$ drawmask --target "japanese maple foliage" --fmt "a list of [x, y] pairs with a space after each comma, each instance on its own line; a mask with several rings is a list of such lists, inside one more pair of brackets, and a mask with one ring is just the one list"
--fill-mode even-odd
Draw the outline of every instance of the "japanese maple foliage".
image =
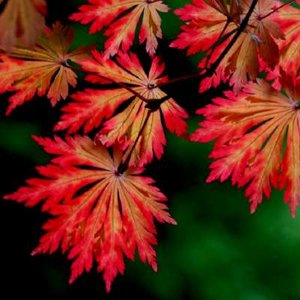
[[[284, 201], [289, 203], [291, 215], [295, 217], [300, 195], [300, 125], [299, 117], [300, 97], [299, 61], [300, 9], [292, 6], [295, 1], [256, 0], [195, 0], [172, 12], [163, 0], [88, 0], [69, 16], [72, 20], [88, 26], [90, 34], [103, 34], [106, 38], [104, 49], [95, 44], [90, 47], [73, 47], [73, 30], [58, 22], [45, 27], [47, 9], [45, 0], [1, 0], [0, 32], [0, 93], [10, 93], [7, 114], [20, 105], [38, 96], [48, 98], [54, 106], [60, 99], [67, 99], [67, 104], [61, 104], [61, 115], [54, 127], [55, 139], [34, 137], [46, 152], [56, 156], [48, 165], [36, 168], [41, 176], [27, 180], [27, 184], [4, 198], [32, 206], [42, 203], [42, 209], [52, 217], [44, 226], [45, 234], [33, 253], [51, 253], [61, 248], [73, 260], [70, 283], [85, 271], [90, 271], [95, 262], [104, 279], [108, 292], [117, 273], [124, 274], [125, 258], [133, 259], [137, 251], [142, 261], [157, 269], [154, 246], [156, 242], [155, 221], [176, 224], [165, 205], [166, 197], [154, 184], [154, 180], [141, 175], [145, 166], [162, 156], [166, 144], [165, 129], [196, 142], [215, 141], [211, 156], [213, 160], [207, 181], [231, 179], [233, 185], [244, 187], [253, 213], [264, 197], [270, 197], [272, 188], [285, 190]], [[198, 73], [169, 78], [160, 53], [159, 40], [163, 35], [161, 27], [161, 13], [175, 13], [183, 22], [177, 38], [170, 42], [170, 47], [188, 51], [187, 55], [202, 53]], [[189, 137], [187, 133], [187, 110], [177, 103], [176, 95], [169, 95], [165, 86], [191, 79], [199, 78], [201, 92], [224, 83], [229, 90], [206, 106], [197, 110], [203, 119], [198, 129]], [[78, 73], [86, 75], [83, 90], [77, 90]], [[139, 60], [147, 54], [148, 68]], [[145, 43], [146, 49], [134, 46]], [[186, 101], [191, 100], [187, 90]], [[70, 87], [75, 90], [69, 96]]]
[[291, 6], [287, 6], [284, 10], [279, 11], [276, 17], [281, 26], [284, 31], [285, 38], [279, 43], [280, 51], [280, 67], [290, 73], [294, 76], [298, 76], [300, 65], [300, 38], [299, 34], [300, 30], [299, 18], [300, 18], [300, 10]]
[[280, 93], [263, 80], [259, 80], [244, 87], [243, 91], [236, 97], [231, 91], [225, 94], [227, 98], [215, 98], [213, 103], [197, 111], [206, 118], [200, 124], [201, 128], [196, 131], [190, 138], [194, 141], [206, 142], [216, 138], [216, 142], [210, 157], [216, 160], [210, 165], [211, 173], [206, 181], [210, 182], [218, 179], [222, 182], [231, 176], [232, 183], [241, 186], [247, 186], [246, 194], [251, 204], [251, 212], [255, 211], [257, 205], [261, 203], [263, 196], [270, 197], [272, 184], [275, 188], [286, 189], [284, 200], [290, 204], [291, 213], [294, 217], [299, 200], [300, 192], [299, 188], [300, 184], [299, 113], [300, 80], [292, 78], [283, 73], [281, 83], [285, 90], [285, 94]]
[[[43, 226], [47, 233], [41, 239], [39, 246], [34, 250], [33, 254], [49, 252], [53, 253], [61, 245], [63, 252], [70, 250], [68, 257], [73, 260], [70, 283], [85, 270], [90, 272], [94, 259], [98, 265], [98, 271], [102, 271], [108, 292], [113, 280], [118, 273], [124, 273], [124, 255], [130, 259], [134, 258], [135, 250], [138, 249], [141, 260], [150, 264], [155, 271], [157, 269], [154, 249], [151, 246], [156, 243], [155, 235], [154, 218], [161, 222], [175, 223], [166, 210], [166, 205], [161, 203], [167, 199], [159, 190], [152, 185], [154, 181], [150, 178], [139, 176], [143, 169], [131, 168], [120, 174], [118, 169], [122, 157], [121, 153], [115, 152], [112, 158], [105, 147], [95, 143], [88, 137], [75, 136], [74, 138], [66, 137], [65, 141], [57, 137], [53, 140], [46, 138], [35, 138], [40, 145], [44, 147], [45, 151], [58, 156], [48, 165], [37, 169], [44, 178], [35, 178], [27, 180], [28, 186], [21, 189], [5, 198], [25, 203], [26, 205], [31, 206], [43, 201], [43, 210], [47, 212], [54, 217]], [[88, 191], [83, 189], [88, 186]]]
[[69, 60], [78, 63], [88, 56], [86, 48], [79, 48], [69, 53], [69, 49], [73, 39], [72, 29], [64, 28], [61, 24], [57, 23], [51, 28], [46, 28], [45, 32], [39, 37], [35, 47], [29, 49], [24, 46], [18, 46], [12, 49], [10, 53], [0, 55], [0, 93], [10, 91], [15, 93], [9, 99], [10, 105], [7, 111], [8, 114], [19, 105], [32, 99], [36, 93], [40, 96], [47, 95], [53, 105], [62, 98], [64, 99], [68, 96], [69, 90], [69, 85], [75, 87], [77, 82], [77, 76], [73, 69], [69, 67]]
[[[189, 116], [171, 97], [160, 105], [159, 101], [167, 96], [163, 91], [155, 86], [160, 82], [164, 82], [166, 78], [160, 76], [164, 69], [164, 65], [158, 59], [154, 57], [148, 76], [144, 71], [136, 55], [131, 53], [119, 53], [115, 62], [111, 60], [105, 60], [102, 55], [97, 52], [93, 52], [93, 58], [81, 63], [83, 69], [92, 75], [87, 75], [87, 80], [99, 83], [107, 82], [118, 83], [117, 88], [101, 90], [88, 89], [83, 92], [79, 92], [71, 97], [76, 102], [71, 102], [62, 109], [64, 113], [54, 129], [68, 129], [68, 133], [73, 133], [83, 126], [85, 134], [99, 126], [104, 119], [110, 119], [105, 122], [96, 138], [108, 147], [118, 143], [122, 150], [135, 148], [129, 164], [141, 166], [153, 160], [153, 152], [159, 159], [163, 153], [163, 147], [166, 142], [162, 122], [162, 118], [169, 130], [180, 136], [186, 135], [187, 124], [183, 120]], [[123, 111], [115, 115], [116, 110], [126, 101], [130, 102]]]
[[[260, 70], [266, 65], [272, 68], [278, 63], [279, 57], [279, 53], [278, 46], [274, 39], [281, 39], [284, 37], [278, 23], [273, 20], [275, 14], [269, 14], [279, 5], [279, 1], [269, 0], [259, 0], [257, 5], [248, 23], [246, 28], [240, 35], [238, 39], [231, 49], [227, 52], [225, 57], [219, 65], [213, 78], [208, 77], [200, 83], [200, 91], [204, 91], [212, 86], [217, 87], [221, 81], [225, 82], [229, 79], [236, 92], [240, 90], [242, 84], [247, 82], [248, 78], [254, 80], [257, 76]], [[188, 24], [182, 26], [183, 31], [171, 45], [181, 49], [188, 48], [188, 54], [193, 54], [197, 52], [208, 52], [208, 56], [204, 57], [202, 61], [198, 66], [202, 69], [208, 67], [218, 58], [230, 41], [230, 36], [237, 31], [240, 25], [240, 20], [244, 18], [248, 11], [252, 1], [248, 0], [238, 1], [230, 1], [230, 4], [226, 4], [227, 1], [210, 1], [194, 0], [194, 5], [189, 4], [175, 12]], [[262, 66], [260, 60], [264, 60]]]
[[108, 27], [105, 32], [105, 36], [109, 36], [105, 44], [105, 54], [113, 56], [121, 49], [126, 52], [132, 46], [135, 35], [136, 29], [141, 18], [142, 18], [142, 22], [139, 34], [139, 42], [141, 43], [146, 42], [146, 49], [148, 53], [152, 55], [155, 53], [158, 43], [157, 38], [162, 38], [161, 23], [159, 12], [166, 12], [170, 9], [162, 1], [144, 0], [88, 0], [89, 5], [83, 5], [79, 7], [80, 12], [74, 13], [71, 17], [72, 20], [79, 21], [83, 24], [93, 23], [90, 28], [90, 33], [94, 33], [100, 31], [105, 27]]

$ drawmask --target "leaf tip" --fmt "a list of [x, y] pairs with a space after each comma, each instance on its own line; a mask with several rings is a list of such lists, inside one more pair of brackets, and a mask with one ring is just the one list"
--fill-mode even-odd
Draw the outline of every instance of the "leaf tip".
[[173, 225], [178, 225], [177, 221], [175, 219], [171, 218], [170, 217], [169, 223]]
[[35, 256], [40, 253], [40, 252], [39, 248], [35, 248], [30, 254], [31, 256]]
[[157, 272], [158, 271], [158, 267], [156, 261], [152, 262], [151, 266], [154, 272]]
[[256, 203], [252, 203], [250, 206], [250, 213], [253, 214], [255, 213], [257, 206], [257, 204]]

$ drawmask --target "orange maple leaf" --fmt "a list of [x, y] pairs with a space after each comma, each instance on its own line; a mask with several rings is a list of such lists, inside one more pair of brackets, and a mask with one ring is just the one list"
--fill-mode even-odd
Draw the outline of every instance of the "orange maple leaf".
[[236, 22], [239, 24], [240, 15], [240, 11], [235, 1], [231, 1], [229, 6], [226, 1], [221, 0], [219, 1], [193, 0], [193, 4], [188, 4], [184, 7], [176, 10], [175, 13], [180, 16], [181, 20], [186, 23], [181, 27], [182, 31], [178, 36], [171, 44], [172, 47], [176, 47], [180, 49], [188, 48], [186, 54], [191, 55], [200, 52], [208, 52], [212, 47], [220, 38], [221, 32], [225, 35], [237, 28]]
[[256, 83], [250, 83], [237, 97], [231, 92], [226, 93], [227, 98], [216, 98], [211, 105], [197, 111], [207, 119], [200, 123], [201, 127], [190, 137], [194, 141], [206, 142], [216, 138], [215, 145], [210, 157], [217, 160], [210, 165], [212, 169], [207, 181], [219, 180], [224, 181], [231, 176], [232, 183], [241, 186], [247, 186], [245, 195], [249, 198], [251, 205], [251, 212], [255, 211], [257, 205], [261, 203], [263, 196], [270, 197], [272, 184], [275, 188], [286, 189], [284, 200], [289, 203], [292, 216], [294, 216], [299, 202], [300, 192], [300, 117], [299, 112], [300, 100], [300, 80], [288, 76], [282, 72], [281, 83], [285, 90], [285, 94], [280, 93], [263, 80], [258, 79]]
[[[224, 73], [226, 78], [230, 77], [230, 84], [233, 85], [235, 92], [237, 92], [241, 89], [242, 85], [248, 81], [248, 79], [255, 80], [259, 72], [267, 66], [272, 69], [279, 63], [279, 52], [278, 41], [284, 38], [284, 34], [279, 25], [274, 18], [273, 10], [279, 5], [279, 1], [269, 0], [259, 0], [255, 8], [244, 33], [242, 33], [221, 64], [221, 69], [224, 65]], [[249, 0], [240, 1], [243, 13], [241, 17], [243, 18], [248, 11], [251, 3]]]
[[2, 13], [0, 16], [0, 48], [5, 50], [10, 51], [15, 44], [16, 44], [18, 39], [27, 46], [33, 46], [37, 39], [44, 29], [45, 23], [44, 17], [46, 13], [47, 7], [45, 0], [8, 0]]
[[[242, 32], [234, 45], [228, 52], [217, 68], [215, 75], [202, 81], [200, 85], [200, 91], [204, 91], [212, 86], [217, 87], [221, 81], [227, 81], [230, 77], [230, 84], [233, 85], [235, 92], [239, 91], [242, 85], [247, 82], [248, 78], [254, 80], [262, 67], [261, 60], [264, 62], [263, 67], [266, 65], [272, 68], [279, 62], [279, 52], [277, 42], [274, 40], [283, 38], [283, 34], [280, 29], [279, 25], [273, 20], [274, 15], [272, 13], [278, 2], [273, 0], [259, 0], [252, 14], [248, 24], [244, 32]], [[228, 44], [233, 33], [237, 31], [251, 4], [251, 0], [245, 0], [241, 1], [231, 0], [227, 6], [226, 1], [193, 0], [194, 5], [189, 4], [182, 8], [175, 11], [186, 24], [182, 26], [182, 31], [176, 40], [170, 45], [181, 49], [188, 48], [188, 54], [193, 54], [197, 52], [208, 52], [210, 60], [208, 62], [206, 57], [200, 62], [199, 67], [205, 69], [215, 62]]]
[[287, 5], [280, 9], [276, 17], [276, 21], [280, 24], [285, 36], [284, 40], [280, 41], [279, 45], [280, 49], [280, 67], [291, 74], [295, 76], [299, 76], [300, 64], [300, 9]]
[[105, 147], [96, 144], [87, 137], [76, 136], [72, 138], [68, 136], [65, 141], [57, 137], [53, 140], [46, 138], [35, 138], [39, 144], [43, 146], [46, 152], [57, 155], [49, 165], [37, 169], [44, 178], [34, 178], [27, 181], [28, 185], [9, 195], [4, 198], [20, 202], [24, 202], [28, 207], [43, 202], [43, 209], [51, 214], [53, 218], [45, 224], [44, 229], [48, 232], [41, 238], [39, 246], [32, 253], [54, 253], [61, 245], [63, 252], [69, 250], [68, 258], [73, 260], [70, 282], [77, 278], [84, 270], [90, 271], [95, 260], [98, 266], [98, 271], [103, 271], [103, 276], [106, 283], [106, 288], [109, 292], [113, 280], [118, 273], [124, 274], [124, 255], [133, 260], [137, 250], [142, 261], [150, 264], [155, 271], [157, 268], [155, 251], [152, 246], [156, 244], [154, 218], [160, 222], [176, 224], [167, 211], [167, 206], [163, 203], [167, 198], [153, 185], [154, 181], [151, 178], [140, 176], [142, 169], [131, 168], [119, 174], [118, 167], [121, 162], [121, 153], [116, 152], [113, 159]]
[[0, 93], [9, 91], [16, 92], [9, 99], [10, 104], [7, 111], [7, 115], [17, 106], [22, 104], [26, 101], [31, 100], [36, 93], [40, 96], [47, 95], [53, 105], [62, 98], [65, 99], [69, 92], [69, 85], [75, 87], [77, 82], [75, 73], [69, 65], [69, 61], [78, 63], [88, 57], [88, 51], [84, 48], [79, 48], [72, 52], [68, 52], [72, 42], [73, 38], [72, 30], [63, 27], [59, 23], [55, 23], [52, 29], [47, 28], [44, 34], [40, 36], [35, 47], [31, 49], [21, 46], [15, 47], [11, 53], [0, 55]]
[[[187, 125], [184, 120], [189, 115], [172, 98], [160, 103], [167, 95], [155, 85], [163, 81], [166, 77], [160, 77], [165, 67], [156, 56], [153, 60], [148, 76], [144, 71], [136, 55], [129, 53], [118, 53], [117, 62], [104, 59], [100, 53], [93, 51], [93, 58], [82, 62], [82, 68], [92, 74], [87, 76], [87, 80], [93, 81], [97, 83], [116, 83], [117, 88], [95, 89], [87, 89], [72, 96], [73, 101], [63, 108], [64, 113], [55, 128], [57, 130], [63, 130], [67, 129], [69, 133], [73, 133], [83, 126], [85, 134], [98, 127], [104, 119], [108, 119], [104, 124], [97, 137], [106, 147], [117, 143], [121, 146], [122, 150], [134, 148], [130, 161], [130, 165], [143, 165], [151, 161], [154, 153], [157, 158], [161, 157], [166, 140], [162, 123], [164, 121], [167, 128], [181, 137], [186, 134]], [[117, 115], [111, 117], [122, 104], [123, 108]], [[147, 107], [157, 104], [157, 108], [153, 110]]]
[[105, 44], [105, 50], [106, 56], [113, 56], [118, 52], [120, 48], [125, 52], [128, 51], [132, 44], [135, 36], [136, 29], [141, 18], [142, 20], [139, 35], [140, 44], [146, 41], [146, 51], [152, 55], [155, 53], [158, 43], [156, 38], [162, 38], [161, 23], [161, 19], [158, 12], [166, 12], [170, 9], [162, 1], [144, 0], [88, 0], [89, 5], [83, 5], [79, 7], [80, 12], [74, 13], [71, 17], [72, 20], [79, 21], [83, 24], [93, 23], [90, 28], [90, 33], [94, 33], [100, 31], [105, 27], [108, 27], [104, 34], [109, 37]]

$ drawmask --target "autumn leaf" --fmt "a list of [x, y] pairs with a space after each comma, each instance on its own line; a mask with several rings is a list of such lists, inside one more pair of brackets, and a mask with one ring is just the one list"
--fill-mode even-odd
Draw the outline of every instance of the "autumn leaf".
[[73, 38], [72, 30], [65, 28], [57, 22], [52, 29], [48, 28], [45, 32], [39, 39], [35, 47], [31, 49], [21, 46], [15, 47], [11, 53], [0, 55], [0, 93], [10, 91], [15, 93], [9, 99], [10, 104], [7, 111], [7, 115], [14, 109], [25, 102], [31, 100], [36, 93], [39, 96], [47, 95], [53, 105], [62, 98], [65, 99], [69, 92], [69, 85], [75, 88], [77, 81], [75, 72], [69, 66], [70, 61], [78, 63], [88, 57], [87, 48], [79, 48], [74, 51], [70, 52], [69, 51]]
[[0, 48], [1, 48], [9, 52], [16, 43], [17, 43], [18, 39], [27, 46], [33, 46], [37, 39], [44, 29], [45, 23], [44, 17], [46, 13], [47, 7], [45, 0], [8, 0], [0, 17]]
[[298, 76], [300, 67], [300, 9], [288, 5], [281, 8], [276, 16], [276, 21], [280, 24], [285, 36], [284, 40], [280, 41], [279, 45], [280, 49], [280, 67], [294, 76]]
[[120, 49], [125, 52], [132, 46], [135, 35], [135, 33], [141, 19], [142, 19], [139, 34], [139, 41], [141, 44], [146, 42], [146, 50], [150, 55], [154, 55], [158, 44], [157, 38], [162, 38], [161, 23], [159, 12], [166, 12], [170, 9], [162, 1], [144, 0], [88, 0], [89, 5], [83, 5], [79, 7], [80, 12], [75, 13], [71, 16], [71, 20], [80, 22], [84, 24], [92, 23], [90, 29], [90, 34], [100, 31], [104, 28], [107, 28], [104, 34], [108, 37], [108, 39], [105, 44], [105, 56], [114, 56]]
[[257, 79], [257, 83], [250, 83], [237, 97], [231, 92], [226, 92], [226, 98], [215, 98], [212, 103], [197, 112], [206, 118], [200, 125], [201, 127], [191, 137], [192, 141], [205, 142], [215, 139], [215, 145], [210, 157], [215, 160], [210, 166], [211, 170], [207, 182], [217, 180], [223, 181], [231, 177], [232, 184], [236, 184], [240, 187], [246, 186], [246, 195], [249, 199], [251, 204], [251, 212], [254, 212], [258, 204], [262, 202], [263, 196], [270, 197], [272, 186], [281, 189], [285, 189], [284, 201], [289, 203], [291, 214], [295, 216], [300, 194], [300, 139], [299, 114], [300, 80], [290, 77], [283, 72], [281, 82], [285, 92], [284, 95], [273, 88], [266, 81]]
[[[260, 70], [266, 65], [273, 69], [279, 60], [279, 52], [277, 43], [277, 39], [283, 38], [283, 35], [278, 24], [273, 19], [273, 11], [276, 7], [278, 1], [268, 0], [259, 0], [252, 14], [246, 29], [240, 35], [238, 39], [222, 60], [213, 76], [204, 80], [200, 84], [200, 91], [203, 92], [212, 86], [217, 87], [222, 80], [224, 82], [230, 79], [230, 83], [237, 93], [241, 87], [249, 79], [254, 80], [257, 76]], [[233, 0], [226, 4], [226, 1], [193, 0], [193, 4], [188, 4], [183, 8], [174, 11], [186, 23], [181, 27], [182, 31], [179, 35], [176, 40], [171, 43], [171, 46], [181, 49], [187, 48], [187, 54], [190, 55], [199, 52], [206, 52], [207, 56], [200, 62], [199, 67], [202, 71], [210, 67], [216, 61], [230, 41], [231, 38], [238, 29], [241, 22], [248, 12], [251, 2], [250, 0], [237, 1]]]
[[[181, 8], [176, 10], [175, 13], [180, 16], [181, 20], [186, 23], [181, 27], [182, 31], [177, 38], [171, 44], [171, 46], [181, 49], [187, 48], [187, 54], [189, 55], [201, 52], [208, 52], [213, 45], [217, 42], [223, 30], [224, 31], [224, 35], [236, 29], [235, 23], [239, 21], [239, 11], [236, 7], [227, 5], [225, 1], [216, 1], [194, 0], [192, 4], [188, 4]], [[228, 19], [233, 19], [229, 23]], [[231, 1], [231, 3], [235, 3], [235, 1]]]
[[[226, 78], [230, 77], [230, 83], [233, 87], [236, 93], [241, 89], [242, 85], [248, 81], [248, 79], [255, 80], [258, 75], [259, 71], [263, 71], [267, 67], [273, 70], [279, 61], [279, 49], [278, 44], [281, 39], [284, 39], [284, 35], [279, 23], [275, 19], [275, 15], [273, 12], [280, 3], [279, 1], [267, 0], [259, 0], [246, 28], [245, 32], [242, 33], [240, 37], [231, 49], [221, 64], [226, 66], [224, 70]], [[241, 6], [245, 16], [249, 8], [251, 1], [241, 1]]]
[[[187, 113], [171, 98], [161, 103], [159, 102], [168, 96], [155, 85], [167, 79], [161, 76], [165, 66], [155, 57], [147, 76], [135, 54], [119, 53], [116, 61], [106, 60], [97, 52], [93, 50], [93, 58], [82, 63], [82, 68], [89, 73], [87, 80], [98, 83], [115, 83], [115, 88], [86, 89], [85, 91], [75, 93], [72, 97], [73, 101], [63, 108], [64, 113], [55, 128], [57, 130], [68, 130], [68, 133], [76, 133], [82, 126], [85, 133], [98, 128], [104, 119], [108, 119], [104, 124], [97, 137], [104, 145], [109, 146], [118, 143], [122, 150], [130, 150], [134, 147], [130, 162], [131, 165], [143, 165], [151, 161], [154, 153], [157, 158], [161, 157], [166, 141], [162, 121], [169, 130], [180, 136], [186, 135], [187, 126], [184, 119], [188, 117]], [[114, 116], [120, 106], [124, 107], [118, 114]], [[156, 106], [155, 110], [150, 108]]]
[[48, 166], [37, 167], [42, 178], [34, 178], [27, 181], [28, 185], [9, 195], [4, 198], [24, 203], [28, 206], [32, 206], [42, 202], [44, 211], [48, 212], [53, 217], [44, 225], [45, 235], [41, 238], [40, 243], [33, 253], [52, 253], [61, 247], [63, 252], [69, 251], [68, 258], [73, 260], [70, 283], [85, 271], [90, 272], [94, 261], [98, 264], [98, 271], [103, 273], [103, 277], [106, 283], [106, 290], [110, 290], [112, 282], [118, 273], [124, 274], [124, 256], [133, 260], [137, 250], [142, 261], [150, 264], [153, 269], [157, 270], [155, 251], [152, 246], [156, 244], [154, 219], [160, 222], [176, 224], [167, 211], [167, 206], [163, 203], [167, 198], [153, 185], [154, 181], [150, 178], [141, 176], [142, 169], [129, 169], [120, 174], [118, 170], [121, 160], [121, 153], [116, 152], [113, 158], [103, 146], [97, 145], [87, 137], [76, 136], [73, 138], [68, 136], [65, 141], [58, 137], [53, 140], [46, 138], [34, 138], [49, 153], [57, 156]]

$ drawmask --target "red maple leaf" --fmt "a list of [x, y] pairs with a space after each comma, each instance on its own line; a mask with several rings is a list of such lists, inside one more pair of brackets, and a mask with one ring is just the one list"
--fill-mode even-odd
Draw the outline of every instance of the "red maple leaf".
[[109, 27], [105, 30], [105, 35], [109, 37], [105, 44], [106, 56], [114, 55], [118, 52], [120, 48], [125, 52], [128, 51], [132, 44], [135, 36], [136, 29], [141, 18], [142, 20], [139, 35], [139, 42], [142, 43], [146, 41], [146, 50], [151, 56], [155, 53], [158, 43], [156, 38], [162, 38], [161, 23], [161, 19], [158, 12], [166, 12], [170, 9], [162, 1], [144, 0], [88, 0], [89, 5], [83, 5], [79, 7], [80, 12], [74, 13], [71, 17], [72, 20], [79, 21], [83, 24], [93, 23], [90, 28], [90, 33], [94, 33], [100, 31], [105, 27]]
[[[154, 58], [147, 76], [135, 54], [121, 53], [117, 56], [117, 62], [106, 60], [97, 52], [93, 51], [93, 59], [82, 62], [82, 67], [85, 71], [93, 73], [86, 78], [97, 83], [117, 83], [117, 88], [95, 89], [87, 89], [72, 96], [74, 101], [63, 108], [64, 113], [55, 128], [57, 130], [63, 130], [67, 129], [69, 133], [73, 133], [83, 126], [85, 134], [93, 129], [98, 128], [104, 119], [109, 119], [104, 124], [98, 135], [98, 139], [108, 147], [118, 142], [123, 150], [135, 147], [130, 161], [130, 165], [143, 165], [153, 160], [153, 151], [157, 158], [161, 157], [166, 142], [162, 122], [163, 121], [168, 129], [180, 136], [186, 135], [187, 123], [183, 120], [188, 117], [187, 113], [171, 98], [160, 104], [161, 100], [168, 96], [155, 85], [165, 80], [165, 77], [160, 77], [164, 69], [164, 65], [160, 62], [158, 58]], [[112, 116], [120, 106], [124, 103], [128, 104], [117, 115]], [[153, 110], [147, 107], [158, 103], [158, 108]]]
[[[300, 9], [287, 5], [279, 10], [276, 16], [276, 20], [281, 26], [283, 33], [284, 31], [285, 40], [280, 41], [279, 45], [280, 49], [280, 68], [284, 69], [287, 72], [294, 75], [294, 76], [298, 76], [300, 67]], [[279, 71], [275, 76], [278, 76]]]
[[40, 96], [47, 95], [53, 105], [62, 98], [65, 99], [69, 92], [69, 85], [75, 87], [77, 83], [77, 76], [73, 70], [69, 65], [69, 61], [78, 63], [88, 57], [87, 48], [79, 48], [74, 51], [68, 52], [73, 39], [73, 33], [71, 29], [65, 28], [57, 22], [52, 29], [47, 28], [44, 34], [39, 38], [35, 47], [31, 49], [21, 46], [16, 47], [8, 54], [4, 54], [0, 55], [0, 93], [11, 91], [15, 93], [9, 99], [10, 105], [7, 111], [7, 115], [17, 106], [22, 105], [23, 103], [32, 99], [36, 93]]
[[65, 141], [58, 137], [53, 140], [46, 138], [34, 138], [47, 152], [57, 156], [49, 165], [37, 168], [43, 178], [34, 178], [27, 181], [28, 185], [9, 195], [4, 198], [24, 203], [28, 206], [33, 206], [43, 201], [43, 210], [54, 216], [44, 226], [46, 233], [41, 239], [39, 245], [32, 253], [52, 253], [61, 247], [64, 252], [69, 251], [68, 258], [73, 260], [70, 282], [77, 278], [84, 270], [90, 271], [95, 260], [97, 263], [99, 272], [103, 271], [103, 276], [106, 283], [106, 288], [109, 292], [113, 280], [118, 273], [124, 274], [124, 255], [133, 260], [136, 248], [142, 261], [150, 264], [155, 271], [157, 269], [155, 251], [152, 246], [156, 244], [154, 218], [160, 222], [176, 224], [167, 211], [167, 206], [163, 203], [167, 198], [153, 185], [154, 181], [150, 178], [141, 176], [142, 169], [131, 168], [121, 173], [117, 170], [121, 162], [121, 153], [116, 152], [112, 158], [107, 149], [100, 145], [96, 145], [92, 140], [87, 137], [76, 136], [72, 138], [68, 136]]
[[[182, 31], [179, 35], [176, 40], [171, 43], [171, 46], [181, 49], [187, 48], [187, 54], [189, 55], [201, 52], [208, 52], [211, 48], [218, 40], [223, 30], [225, 34], [237, 29], [237, 22], [239, 25], [240, 11], [235, 1], [230, 1], [230, 6], [225, 3], [228, 1], [215, 1], [193, 0], [193, 4], [188, 4], [181, 8], [176, 10], [175, 13], [180, 16], [181, 20], [186, 23], [181, 27]], [[227, 20], [231, 18], [231, 22]]]
[[[278, 63], [279, 57], [279, 53], [278, 46], [275, 40], [284, 37], [277, 23], [273, 20], [274, 16], [273, 12], [277, 5], [277, 1], [269, 0], [259, 0], [252, 14], [248, 24], [244, 32], [242, 32], [234, 45], [228, 52], [218, 67], [215, 75], [202, 81], [200, 85], [200, 91], [206, 90], [212, 86], [216, 87], [223, 81], [230, 79], [230, 84], [233, 85], [235, 92], [239, 91], [243, 83], [247, 82], [248, 78], [254, 80], [262, 67], [260, 59], [264, 61], [263, 68], [266, 65], [272, 68]], [[200, 52], [207, 52], [208, 56], [201, 61], [199, 66], [202, 70], [208, 68], [212, 63], [216, 61], [230, 41], [230, 37], [238, 30], [241, 22], [247, 13], [251, 4], [250, 0], [239, 1], [233, 0], [227, 6], [226, 1], [193, 0], [194, 5], [189, 4], [182, 8], [175, 11], [181, 19], [187, 23], [181, 27], [183, 32], [179, 34], [178, 38], [170, 45], [181, 49], [188, 48], [188, 55]]]
[[10, 51], [11, 49], [17, 42], [19, 40], [23, 43], [28, 46], [33, 46], [44, 28], [45, 24], [44, 16], [45, 16], [47, 10], [47, 6], [45, 0], [7, 0], [3, 11], [0, 16], [0, 48]]
[[200, 123], [201, 127], [190, 137], [194, 141], [205, 142], [216, 139], [215, 145], [210, 157], [216, 160], [210, 165], [211, 171], [207, 181], [219, 180], [223, 181], [230, 177], [233, 185], [246, 186], [246, 195], [249, 199], [251, 204], [251, 212], [255, 211], [257, 205], [261, 203], [263, 196], [270, 197], [271, 186], [281, 189], [286, 188], [284, 200], [289, 203], [292, 216], [294, 216], [299, 202], [300, 190], [300, 121], [299, 116], [300, 80], [288, 76], [282, 72], [281, 84], [284, 88], [285, 94], [280, 93], [263, 80], [258, 79], [256, 83], [252, 83], [245, 87], [242, 93], [236, 96], [231, 92], [226, 93], [226, 98], [215, 98], [212, 103], [197, 112], [207, 118]]

